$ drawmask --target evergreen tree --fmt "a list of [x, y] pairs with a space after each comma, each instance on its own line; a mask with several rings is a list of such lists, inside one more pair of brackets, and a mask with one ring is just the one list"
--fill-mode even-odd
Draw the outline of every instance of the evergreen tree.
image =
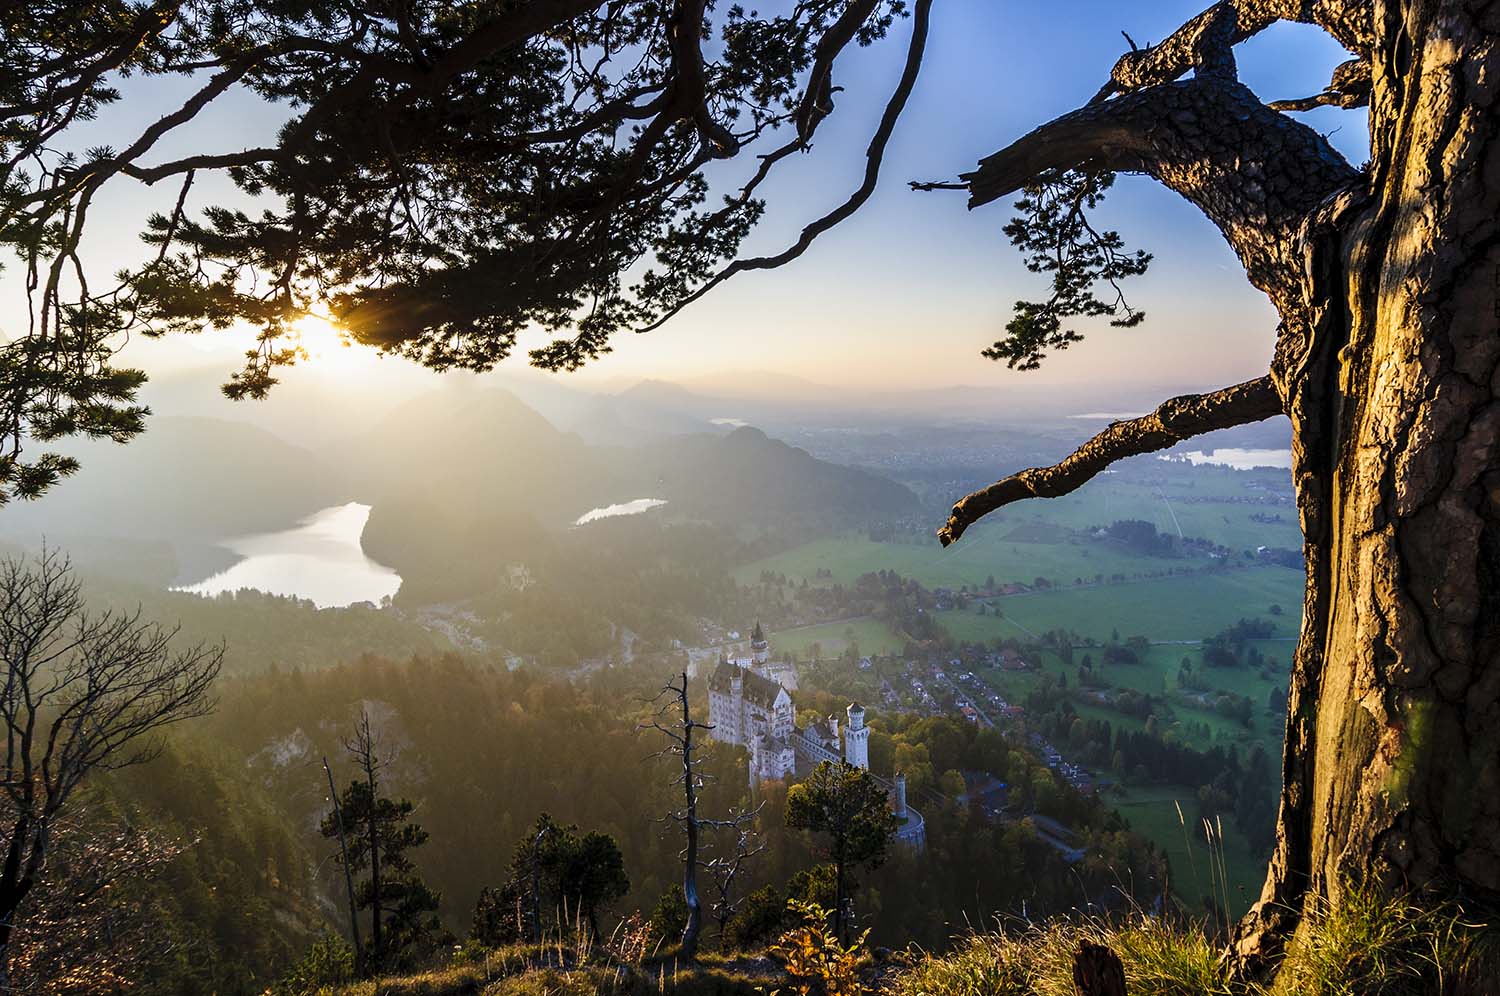
[[721, 949], [727, 951], [759, 948], [780, 934], [784, 927], [786, 907], [786, 896], [774, 886], [768, 885], [750, 893], [732, 918], [727, 923], [720, 939]]
[[319, 829], [325, 838], [343, 838], [347, 850], [339, 857], [359, 878], [355, 890], [356, 908], [369, 911], [371, 940], [362, 969], [367, 972], [404, 965], [440, 943], [445, 933], [437, 916], [440, 896], [423, 883], [408, 853], [428, 842], [428, 833], [411, 819], [415, 806], [408, 800], [394, 800], [380, 795], [380, 772], [383, 766], [378, 741], [371, 729], [368, 713], [362, 713], [353, 738], [344, 744], [358, 764], [361, 776], [351, 782], [340, 798], [338, 808], [324, 818]]
[[653, 936], [668, 944], [680, 937], [687, 924], [689, 912], [684, 892], [680, 884], [674, 883], [661, 896], [652, 911], [649, 921]]
[[834, 931], [841, 939], [844, 935], [848, 916], [847, 906], [850, 870], [860, 865], [878, 866], [885, 858], [889, 843], [897, 827], [897, 820], [890, 808], [887, 792], [868, 770], [841, 762], [837, 764], [825, 761], [819, 764], [804, 782], [792, 787], [788, 792], [784, 819], [787, 826], [824, 834], [828, 837], [826, 850], [834, 869], [835, 902], [833, 906]]
[[518, 942], [524, 935], [526, 920], [525, 896], [514, 881], [499, 887], [486, 887], [482, 889], [474, 911], [470, 935], [471, 939], [490, 947], [498, 947]]
[[554, 923], [574, 912], [588, 921], [591, 931], [598, 936], [598, 914], [623, 897], [631, 888], [619, 846], [612, 836], [592, 831], [579, 837], [576, 826], [562, 826], [544, 812], [516, 845], [510, 867], [510, 882], [496, 894], [509, 897], [521, 909], [519, 935], [529, 940], [539, 940], [550, 917]]

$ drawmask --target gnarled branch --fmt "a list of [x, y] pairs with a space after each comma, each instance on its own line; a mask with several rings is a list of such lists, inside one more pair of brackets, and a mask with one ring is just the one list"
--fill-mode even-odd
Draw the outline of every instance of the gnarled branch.
[[1271, 102], [1268, 106], [1275, 111], [1305, 111], [1321, 106], [1334, 106], [1349, 109], [1368, 105], [1373, 85], [1370, 65], [1366, 60], [1354, 59], [1342, 63], [1333, 70], [1330, 84], [1323, 92], [1309, 97], [1276, 101]]
[[1057, 465], [1024, 470], [967, 496], [954, 505], [946, 525], [936, 534], [944, 547], [958, 540], [967, 528], [983, 516], [1005, 505], [1035, 497], [1058, 497], [1076, 490], [1111, 464], [1124, 458], [1161, 450], [1203, 433], [1263, 420], [1282, 412], [1282, 402], [1269, 375], [1209, 393], [1176, 397], [1163, 402], [1153, 413], [1138, 418], [1114, 422]]
[[1191, 70], [1216, 73], [1233, 70], [1232, 46], [1244, 41], [1281, 20], [1317, 24], [1353, 54], [1362, 55], [1368, 52], [1372, 41], [1371, 5], [1363, 0], [1222, 0], [1192, 19], [1160, 43], [1126, 52], [1112, 69], [1110, 81], [1092, 99], [1095, 104], [1113, 95], [1175, 81]]
[[1247, 87], [1227, 77], [1203, 76], [1180, 82], [1152, 86], [1060, 116], [980, 162], [978, 168], [959, 177], [969, 184], [971, 209], [1019, 190], [1046, 170], [1082, 168], [1147, 173], [1192, 202], [1214, 222], [1244, 264], [1249, 280], [1280, 306], [1300, 301], [1303, 263], [1296, 235], [1304, 219], [1332, 193], [1357, 183], [1360, 175], [1316, 131], [1265, 106]]

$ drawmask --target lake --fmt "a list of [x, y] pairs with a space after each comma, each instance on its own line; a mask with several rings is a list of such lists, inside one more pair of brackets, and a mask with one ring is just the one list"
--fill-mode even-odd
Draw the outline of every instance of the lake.
[[1267, 467], [1291, 469], [1291, 451], [1287, 449], [1266, 449], [1218, 448], [1211, 451], [1191, 451], [1182, 453], [1161, 455], [1158, 459], [1170, 461], [1185, 461], [1196, 466], [1205, 464], [1226, 466], [1239, 470], [1247, 470], [1259, 467]]
[[576, 519], [575, 525], [579, 526], [602, 519], [612, 517], [638, 514], [663, 505], [667, 504], [667, 500], [652, 498], [642, 498], [621, 503], [595, 508]]
[[200, 582], [174, 590], [210, 596], [246, 588], [310, 600], [320, 608], [345, 606], [366, 600], [378, 604], [383, 597], [395, 595], [402, 581], [396, 571], [365, 556], [359, 540], [372, 508], [353, 502], [320, 510], [292, 528], [276, 532], [256, 534], [225, 541], [222, 545], [241, 557], [240, 561]]

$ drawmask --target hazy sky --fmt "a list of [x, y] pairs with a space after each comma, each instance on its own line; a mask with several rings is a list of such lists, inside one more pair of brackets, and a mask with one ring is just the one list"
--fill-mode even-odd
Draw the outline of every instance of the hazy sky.
[[[1042, 294], [1038, 276], [1027, 274], [1001, 232], [1009, 203], [968, 213], [962, 193], [911, 193], [907, 179], [948, 179], [1037, 125], [1082, 104], [1099, 86], [1125, 45], [1122, 28], [1140, 43], [1158, 40], [1207, 4], [1206, 0], [1000, 2], [996, 0], [937, 0], [923, 74], [889, 148], [879, 190], [862, 212], [819, 240], [801, 260], [781, 270], [740, 275], [656, 333], [617, 339], [616, 352], [579, 377], [593, 383], [763, 370], [870, 389], [974, 384], [1004, 389], [1018, 378], [1062, 384], [1107, 380], [1216, 386], [1264, 373], [1270, 355], [1274, 317], [1268, 304], [1248, 284], [1222, 239], [1188, 203], [1144, 178], [1122, 177], [1112, 192], [1102, 220], [1157, 257], [1149, 275], [1130, 286], [1132, 304], [1149, 312], [1145, 325], [1132, 331], [1101, 328], [1084, 343], [1053, 357], [1037, 373], [1015, 374], [977, 354], [997, 336], [1016, 297]], [[839, 111], [822, 126], [814, 153], [796, 159], [765, 189], [771, 205], [748, 250], [778, 251], [810, 220], [842, 200], [858, 181], [868, 138], [900, 67], [910, 29], [909, 20], [898, 23], [886, 43], [847, 55], [835, 68]], [[1241, 77], [1265, 99], [1302, 96], [1321, 90], [1344, 53], [1314, 27], [1281, 26], [1239, 48]], [[86, 252], [93, 268], [106, 273], [142, 253], [135, 235], [147, 210], [168, 210], [176, 192], [116, 181], [110, 199], [95, 206]], [[282, 113], [243, 96], [226, 98], [151, 161], [167, 158], [208, 140], [216, 149], [255, 145], [273, 133]], [[189, 341], [131, 343], [127, 356], [159, 376], [211, 363], [228, 374], [245, 345], [234, 337], [208, 334]], [[129, 83], [126, 99], [91, 126], [93, 141], [115, 140], [176, 105], [180, 83]], [[1327, 109], [1300, 117], [1325, 132], [1350, 161], [1363, 162], [1366, 143], [1363, 114]], [[336, 365], [351, 378], [403, 376], [399, 361], [355, 361], [341, 353]], [[13, 267], [0, 280], [6, 324], [22, 316]], [[199, 177], [193, 200], [231, 191], [227, 179]]]

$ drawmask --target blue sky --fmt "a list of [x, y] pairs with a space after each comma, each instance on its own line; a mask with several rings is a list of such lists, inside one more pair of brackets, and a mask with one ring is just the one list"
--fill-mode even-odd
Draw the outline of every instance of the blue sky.
[[[579, 378], [595, 384], [650, 378], [685, 379], [730, 371], [769, 371], [873, 390], [965, 384], [1005, 387], [1020, 378], [1062, 385], [1123, 382], [1211, 387], [1264, 373], [1271, 349], [1274, 318], [1268, 305], [1247, 283], [1224, 242], [1191, 205], [1145, 178], [1121, 177], [1104, 209], [1102, 221], [1157, 257], [1150, 274], [1135, 282], [1130, 298], [1150, 316], [1135, 331], [1100, 327], [1085, 342], [1051, 358], [1038, 373], [1019, 374], [978, 356], [1003, 327], [1014, 299], [1041, 291], [1002, 235], [1007, 203], [970, 213], [961, 193], [911, 193], [906, 180], [950, 178], [1038, 124], [1080, 105], [1094, 93], [1125, 46], [1122, 29], [1141, 44], [1159, 39], [1204, 7], [1206, 0], [999, 2], [988, 0], [937, 0], [924, 70], [886, 157], [880, 188], [861, 213], [818, 241], [802, 259], [782, 270], [738, 276], [656, 333], [619, 339], [616, 352]], [[798, 158], [764, 188], [771, 203], [748, 248], [751, 252], [778, 251], [809, 221], [843, 199], [858, 181], [868, 138], [900, 67], [911, 23], [899, 21], [887, 42], [843, 57], [834, 80], [845, 88], [812, 153]], [[1312, 26], [1278, 26], [1239, 48], [1241, 77], [1265, 100], [1311, 94], [1324, 86], [1343, 51]], [[176, 190], [144, 190], [121, 183], [110, 200], [97, 206], [86, 251], [96, 267], [107, 272], [140, 253], [135, 233], [146, 210], [167, 210]], [[232, 94], [159, 154], [159, 159], [209, 143], [221, 148], [253, 145], [271, 135], [284, 112]], [[242, 344], [231, 337], [203, 336], [197, 342], [132, 343], [128, 356], [152, 373], [208, 364], [231, 370]], [[157, 117], [178, 99], [178, 84], [132, 80], [124, 102], [92, 126], [94, 140], [110, 140]], [[1356, 164], [1366, 156], [1363, 113], [1327, 109], [1302, 116]], [[13, 269], [0, 282], [6, 322], [17, 318]], [[229, 193], [227, 180], [203, 178], [198, 194]], [[372, 367], [343, 360], [353, 376]], [[397, 374], [388, 360], [377, 369]]]

